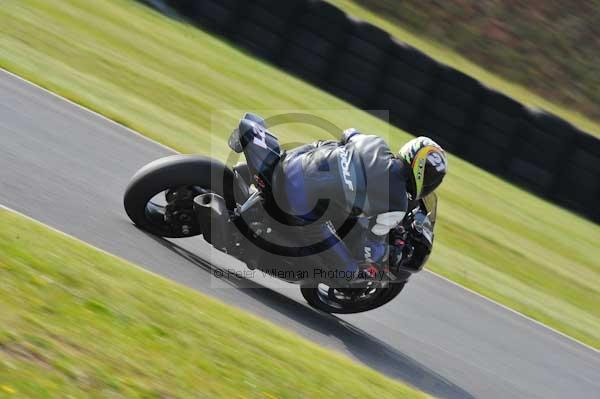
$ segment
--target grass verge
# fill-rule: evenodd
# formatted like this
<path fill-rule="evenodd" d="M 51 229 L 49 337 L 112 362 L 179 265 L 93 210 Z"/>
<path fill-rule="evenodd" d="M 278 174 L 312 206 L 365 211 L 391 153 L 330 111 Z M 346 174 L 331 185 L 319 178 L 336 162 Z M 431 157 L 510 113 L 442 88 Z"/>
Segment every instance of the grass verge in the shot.
<path fill-rule="evenodd" d="M 171 399 L 187 397 L 202 398 L 340 398 L 425 398 L 425 395 L 283 330 L 269 323 L 140 269 L 123 260 L 107 254 L 14 213 L 0 209 L 0 372 L 0 398 L 142 398 Z M 355 376 L 361 376 L 361 384 L 355 384 Z"/>
<path fill-rule="evenodd" d="M 122 0 L 58 0 L 50 3 L 43 0 L 5 0 L 0 10 L 0 66 L 8 69 L 181 151 L 205 153 L 225 157 L 226 137 L 240 115 L 240 109 L 271 115 L 274 110 L 306 110 L 324 116 L 343 128 L 354 126 L 366 132 L 389 135 L 390 144 L 396 149 L 409 135 L 313 87 L 253 58 L 211 35 L 164 17 L 135 2 Z M 600 226 L 531 195 L 451 155 L 450 174 L 440 190 L 441 199 L 435 249 L 428 268 L 600 349 Z M 306 142 L 327 135 L 305 126 L 287 125 L 274 130 L 284 142 Z"/>

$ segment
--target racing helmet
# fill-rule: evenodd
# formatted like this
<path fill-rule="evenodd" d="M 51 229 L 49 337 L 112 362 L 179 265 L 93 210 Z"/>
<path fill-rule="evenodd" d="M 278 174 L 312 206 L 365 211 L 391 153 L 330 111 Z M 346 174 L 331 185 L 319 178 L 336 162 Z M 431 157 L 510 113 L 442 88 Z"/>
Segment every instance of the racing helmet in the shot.
<path fill-rule="evenodd" d="M 428 137 L 421 136 L 407 142 L 399 151 L 399 156 L 410 166 L 410 179 L 408 191 L 413 200 L 421 199 L 435 190 L 441 183 L 447 171 L 447 158 L 443 149 L 436 143 Z"/>

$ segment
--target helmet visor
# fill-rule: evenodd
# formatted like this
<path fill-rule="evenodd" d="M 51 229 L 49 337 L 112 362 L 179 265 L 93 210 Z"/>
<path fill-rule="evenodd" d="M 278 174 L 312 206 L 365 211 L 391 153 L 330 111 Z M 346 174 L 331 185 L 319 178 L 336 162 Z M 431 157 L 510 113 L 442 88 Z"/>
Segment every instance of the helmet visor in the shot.
<path fill-rule="evenodd" d="M 426 174 L 422 188 L 418 198 L 422 198 L 432 193 L 442 182 L 446 172 L 440 173 L 434 170 L 436 169 L 430 167 L 426 167 Z M 432 168 L 436 173 L 429 172 Z"/>
<path fill-rule="evenodd" d="M 412 167 L 415 180 L 416 189 L 415 191 L 417 199 L 422 198 L 435 190 L 441 183 L 446 173 L 446 158 L 444 152 L 437 147 L 431 146 L 426 146 L 419 150 L 413 161 Z"/>

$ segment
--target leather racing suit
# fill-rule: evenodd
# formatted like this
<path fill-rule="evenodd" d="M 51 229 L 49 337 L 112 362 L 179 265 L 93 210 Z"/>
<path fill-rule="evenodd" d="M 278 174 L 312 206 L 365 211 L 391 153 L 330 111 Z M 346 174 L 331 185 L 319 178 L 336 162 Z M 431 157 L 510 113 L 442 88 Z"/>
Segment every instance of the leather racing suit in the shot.
<path fill-rule="evenodd" d="M 308 241 L 322 240 L 327 243 L 328 250 L 320 251 L 321 267 L 329 270 L 334 269 L 354 273 L 367 262 L 376 262 L 385 256 L 388 232 L 402 221 L 409 206 L 407 191 L 408 173 L 406 165 L 396 158 L 384 140 L 378 136 L 362 134 L 352 128 L 345 131 L 340 141 L 320 141 L 302 146 L 286 152 L 281 161 L 281 177 L 274 193 L 280 206 L 297 225 L 306 227 L 301 235 Z M 366 245 L 349 247 L 348 241 Z"/>

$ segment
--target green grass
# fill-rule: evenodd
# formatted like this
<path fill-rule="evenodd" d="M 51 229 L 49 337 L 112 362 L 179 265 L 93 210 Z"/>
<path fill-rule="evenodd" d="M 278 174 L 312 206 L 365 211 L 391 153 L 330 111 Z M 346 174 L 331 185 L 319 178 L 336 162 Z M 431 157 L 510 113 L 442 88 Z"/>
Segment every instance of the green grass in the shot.
<path fill-rule="evenodd" d="M 98 111 L 159 141 L 185 152 L 209 152 L 224 157 L 225 139 L 240 114 L 239 109 L 273 114 L 275 110 L 305 110 L 325 116 L 343 128 L 354 126 L 364 131 L 390 136 L 390 144 L 396 148 L 411 136 L 238 50 L 225 42 L 194 28 L 168 19 L 134 2 L 117 0 L 107 1 L 66 0 L 50 2 L 39 0 L 5 0 L 0 10 L 0 65 L 88 107 Z M 441 199 L 435 249 L 428 268 L 598 348 L 600 341 L 600 227 L 569 212 L 535 197 L 451 155 L 450 174 L 440 190 Z M 305 142 L 326 134 L 297 124 L 274 129 L 283 141 Z"/>
<path fill-rule="evenodd" d="M 0 398 L 154 398 L 158 399 L 193 398 L 374 398 L 425 398 L 425 395 L 305 340 L 276 326 L 143 270 L 131 264 L 6 210 L 0 210 L 0 373 Z"/>
<path fill-rule="evenodd" d="M 356 0 L 326 0 L 349 14 L 378 26 L 385 30 L 395 37 L 419 49 L 439 61 L 471 75 L 485 84 L 510 96 L 527 105 L 544 109 L 557 115 L 569 121 L 573 124 L 593 135 L 600 137 L 600 124 L 574 109 L 565 108 L 540 95 L 534 93 L 521 85 L 508 80 L 471 61 L 455 51 L 433 40 L 419 35 L 406 29 L 393 20 L 394 16 L 390 15 L 388 19 L 364 6 L 358 4 Z M 435 24 L 436 20 L 419 21 L 422 24 Z M 437 7 L 460 7 L 460 5 L 441 5 Z M 568 91 L 568 87 L 562 90 L 569 95 L 577 95 Z M 592 78 L 593 74 L 589 72 L 589 83 L 594 82 Z M 411 7 L 410 3 L 396 6 L 399 7 Z M 515 65 L 515 69 L 521 67 L 525 70 L 523 65 Z M 540 77 L 540 79 L 547 79 L 547 77 Z M 563 53 L 557 56 L 564 57 Z"/>

